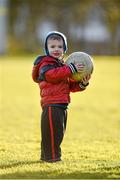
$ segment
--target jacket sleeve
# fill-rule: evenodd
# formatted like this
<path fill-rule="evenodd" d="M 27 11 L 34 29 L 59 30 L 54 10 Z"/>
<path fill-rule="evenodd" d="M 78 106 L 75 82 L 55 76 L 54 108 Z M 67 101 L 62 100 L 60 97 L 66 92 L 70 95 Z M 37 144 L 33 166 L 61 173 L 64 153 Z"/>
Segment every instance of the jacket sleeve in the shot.
<path fill-rule="evenodd" d="M 40 69 L 39 74 L 40 72 L 40 76 L 39 77 L 43 79 L 44 80 L 45 80 L 50 83 L 57 83 L 61 81 L 69 79 L 67 78 L 70 77 L 72 73 L 69 67 L 70 66 L 65 65 L 60 67 L 55 67 L 55 65 L 53 64 L 46 64 L 48 65 L 43 65 Z"/>
<path fill-rule="evenodd" d="M 33 66 L 32 71 L 32 78 L 34 82 L 38 83 L 39 82 L 38 78 L 39 66 L 37 65 L 38 66 Z"/>
<path fill-rule="evenodd" d="M 32 70 L 32 78 L 34 82 L 39 83 L 39 70 L 40 66 L 43 56 L 38 56 L 34 62 Z"/>

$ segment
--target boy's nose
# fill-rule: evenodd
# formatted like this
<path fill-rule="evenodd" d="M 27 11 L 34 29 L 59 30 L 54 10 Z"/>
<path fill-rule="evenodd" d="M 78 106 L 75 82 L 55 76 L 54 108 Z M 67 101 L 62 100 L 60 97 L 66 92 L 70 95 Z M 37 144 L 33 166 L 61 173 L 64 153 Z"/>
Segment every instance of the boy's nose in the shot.
<path fill-rule="evenodd" d="M 55 51 L 58 51 L 60 49 L 57 47 L 56 46 Z"/>

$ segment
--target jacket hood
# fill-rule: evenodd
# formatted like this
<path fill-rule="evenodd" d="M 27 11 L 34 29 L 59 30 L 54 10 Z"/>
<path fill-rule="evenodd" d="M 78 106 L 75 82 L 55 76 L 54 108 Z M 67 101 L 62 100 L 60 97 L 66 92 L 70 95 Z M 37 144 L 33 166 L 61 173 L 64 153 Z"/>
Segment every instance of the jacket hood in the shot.
<path fill-rule="evenodd" d="M 51 35 L 57 35 L 61 37 L 63 41 L 64 49 L 64 53 L 66 53 L 67 49 L 67 41 L 66 37 L 63 33 L 56 31 L 52 31 L 48 33 L 46 38 L 45 41 L 44 45 L 45 47 L 44 46 L 46 55 L 50 55 L 49 54 L 47 43 L 48 39 Z"/>

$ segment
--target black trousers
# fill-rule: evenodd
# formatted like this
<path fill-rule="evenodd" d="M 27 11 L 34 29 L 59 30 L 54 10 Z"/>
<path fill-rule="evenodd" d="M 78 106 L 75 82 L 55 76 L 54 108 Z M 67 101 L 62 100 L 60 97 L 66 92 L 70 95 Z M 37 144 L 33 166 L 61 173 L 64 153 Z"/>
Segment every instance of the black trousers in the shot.
<path fill-rule="evenodd" d="M 62 142 L 64 134 L 66 128 L 67 116 L 67 110 L 63 108 L 54 106 L 47 106 L 49 107 L 44 107 L 43 110 L 41 117 L 41 159 L 47 161 L 55 161 L 60 160 L 61 154 L 61 148 L 60 146 Z"/>

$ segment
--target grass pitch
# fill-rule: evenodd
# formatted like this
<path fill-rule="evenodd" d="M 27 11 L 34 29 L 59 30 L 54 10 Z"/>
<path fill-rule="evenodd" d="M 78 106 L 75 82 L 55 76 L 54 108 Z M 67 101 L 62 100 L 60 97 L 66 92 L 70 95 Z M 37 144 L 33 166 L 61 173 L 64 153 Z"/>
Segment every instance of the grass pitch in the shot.
<path fill-rule="evenodd" d="M 31 74 L 32 64 L 35 57 L 1 57 L 0 60 L 0 178 L 5 179 L 20 179 L 25 178 L 23 179 L 58 178 L 64 179 L 66 178 L 73 179 L 77 178 L 82 179 L 98 179 L 120 178 L 120 57 L 94 57 L 95 70 L 90 81 L 90 84 L 86 91 L 77 93 L 71 94 L 71 103 L 68 112 L 68 119 L 67 130 L 62 145 L 62 162 L 50 164 L 48 163 L 43 163 L 39 161 L 40 147 L 40 117 L 41 109 L 39 105 L 39 87 L 32 81 Z"/>

